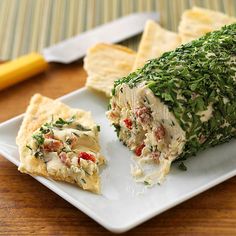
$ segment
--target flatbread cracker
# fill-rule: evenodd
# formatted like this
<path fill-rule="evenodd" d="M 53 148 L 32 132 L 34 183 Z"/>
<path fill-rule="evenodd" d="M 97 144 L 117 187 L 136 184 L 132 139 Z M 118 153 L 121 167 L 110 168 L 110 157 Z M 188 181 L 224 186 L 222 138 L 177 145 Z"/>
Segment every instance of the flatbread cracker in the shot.
<path fill-rule="evenodd" d="M 181 40 L 180 38 L 176 33 L 166 30 L 160 26 L 155 22 L 151 20 L 149 20 L 146 24 L 141 40 L 138 50 L 134 65 L 133 66 L 133 70 L 136 70 L 137 68 L 141 68 L 148 60 L 159 57 L 165 52 L 173 50 L 181 44 Z"/>
<path fill-rule="evenodd" d="M 133 64 L 135 59 L 136 53 L 132 50 L 124 46 L 107 44 L 103 43 L 99 43 L 89 49 L 87 54 L 84 60 L 84 67 L 87 72 L 88 76 L 86 84 L 87 88 L 98 91 L 103 93 L 109 97 L 114 84 L 114 81 L 127 75 L 131 72 Z"/>
<path fill-rule="evenodd" d="M 230 24 L 236 22 L 236 18 L 234 18 L 220 12 L 215 11 L 201 8 L 197 7 L 193 7 L 192 9 L 188 10 L 185 11 L 182 15 L 178 30 L 182 41 L 182 43 L 186 43 L 198 38 L 209 32 L 220 29 L 222 26 Z"/>
<path fill-rule="evenodd" d="M 89 150 L 89 153 L 95 153 L 96 157 L 96 164 L 100 165 L 104 163 L 104 158 L 99 154 L 100 149 L 98 141 L 98 131 L 97 126 L 93 120 L 90 113 L 79 109 L 73 109 L 58 101 L 36 94 L 32 98 L 25 114 L 24 119 L 17 136 L 16 141 L 19 148 L 20 156 L 20 164 L 19 169 L 21 172 L 33 175 L 38 175 L 75 184 L 84 189 L 98 193 L 100 192 L 100 181 L 98 171 L 94 171 L 87 175 L 83 173 L 85 172 L 74 167 L 73 163 L 68 166 L 68 162 L 64 165 L 63 161 L 69 161 L 61 158 L 70 154 L 70 152 L 62 149 L 71 147 L 68 143 L 64 147 L 64 139 L 70 137 L 63 134 L 69 130 L 69 128 L 73 129 L 68 126 L 73 124 L 73 122 L 80 127 L 89 127 L 89 131 L 85 131 L 75 130 L 75 136 L 77 134 L 78 138 L 71 141 L 76 145 L 79 143 L 83 148 L 78 147 L 79 150 Z M 60 154 L 54 149 L 59 142 Z M 92 140 L 92 146 L 90 142 L 86 147 L 86 140 Z M 43 139 L 43 146 L 36 142 L 41 141 L 39 138 Z M 64 127 L 62 124 L 70 120 Z M 86 164 L 83 159 L 81 163 Z M 71 135 L 71 133 L 66 133 L 66 135 Z M 84 139 L 82 135 L 87 135 Z M 53 125 L 52 120 L 56 121 Z M 33 150 L 37 149 L 38 153 Z M 46 122 L 47 126 L 43 126 Z M 61 134 L 64 135 L 59 138 Z M 32 136 L 34 133 L 34 139 Z M 42 158 L 42 152 L 44 156 Z M 57 127 L 53 126 L 56 124 Z"/>

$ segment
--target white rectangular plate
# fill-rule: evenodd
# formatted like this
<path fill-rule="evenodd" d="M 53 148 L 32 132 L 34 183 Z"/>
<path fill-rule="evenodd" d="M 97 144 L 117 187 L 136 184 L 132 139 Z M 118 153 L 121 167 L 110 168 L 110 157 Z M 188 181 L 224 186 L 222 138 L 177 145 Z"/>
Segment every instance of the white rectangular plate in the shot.
<path fill-rule="evenodd" d="M 62 101 L 72 107 L 91 111 L 94 118 L 101 127 L 100 140 L 102 151 L 108 162 L 107 166 L 103 170 L 101 175 L 102 189 L 102 195 L 97 195 L 84 191 L 74 186 L 64 183 L 46 179 L 42 177 L 34 177 L 40 182 L 69 202 L 109 230 L 115 232 L 124 232 L 176 205 L 198 194 L 235 175 L 236 173 L 236 163 L 235 152 L 236 140 L 210 149 L 201 153 L 194 157 L 188 159 L 185 163 L 189 170 L 183 172 L 177 168 L 177 164 L 173 164 L 171 171 L 163 185 L 148 188 L 142 184 L 135 184 L 130 175 L 131 152 L 119 142 L 113 129 L 106 118 L 105 113 L 107 109 L 108 101 L 103 98 L 84 89 L 81 89 L 61 98 Z M 23 114 L 10 120 L 0 124 L 0 153 L 13 163 L 19 166 L 19 157 L 15 141 L 16 136 L 23 118 Z"/>

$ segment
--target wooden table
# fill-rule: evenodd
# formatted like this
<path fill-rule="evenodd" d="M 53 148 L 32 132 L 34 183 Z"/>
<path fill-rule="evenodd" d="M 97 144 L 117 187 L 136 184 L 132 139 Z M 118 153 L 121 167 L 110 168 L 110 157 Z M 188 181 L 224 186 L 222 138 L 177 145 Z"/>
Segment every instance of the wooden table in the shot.
<path fill-rule="evenodd" d="M 35 180 L 29 176 L 18 172 L 16 166 L 0 156 L 0 235 L 27 235 L 31 234 L 42 235 L 110 235 L 110 233 L 87 216 Z M 236 177 L 231 179 L 158 216 L 136 228 L 128 232 L 127 235 L 225 235 L 236 235 Z M 71 65 L 52 65 L 46 73 L 31 79 L 8 89 L 0 92 L 0 122 L 4 121 L 19 114 L 24 112 L 31 96 L 35 93 L 39 92 L 49 97 L 56 98 L 70 92 L 83 86 L 86 79 L 86 74 L 82 67 L 82 63 L 78 62 Z"/>

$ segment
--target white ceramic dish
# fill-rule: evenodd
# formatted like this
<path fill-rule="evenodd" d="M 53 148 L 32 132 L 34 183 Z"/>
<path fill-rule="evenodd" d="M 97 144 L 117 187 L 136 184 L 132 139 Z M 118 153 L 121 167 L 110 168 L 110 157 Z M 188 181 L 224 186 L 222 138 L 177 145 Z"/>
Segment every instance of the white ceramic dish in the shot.
<path fill-rule="evenodd" d="M 107 167 L 102 170 L 102 195 L 97 195 L 81 190 L 75 186 L 64 183 L 46 179 L 42 177 L 34 177 L 40 182 L 69 202 L 109 230 L 115 232 L 124 232 L 176 205 L 198 194 L 235 175 L 236 173 L 236 165 L 235 150 L 236 140 L 233 140 L 229 143 L 212 148 L 199 154 L 195 157 L 189 158 L 185 163 L 188 168 L 186 172 L 179 170 L 176 164 L 173 165 L 171 171 L 163 185 L 149 188 L 141 184 L 134 183 L 130 175 L 131 152 L 119 142 L 113 129 L 110 125 L 104 114 L 107 108 L 107 100 L 84 89 L 81 89 L 62 97 L 61 100 L 72 107 L 90 110 L 97 123 L 101 126 L 100 141 L 102 149 L 102 153 L 106 156 L 108 163 Z M 16 165 L 19 166 L 19 158 L 15 140 L 19 128 L 22 121 L 23 115 L 19 116 L 0 124 L 0 153 Z"/>

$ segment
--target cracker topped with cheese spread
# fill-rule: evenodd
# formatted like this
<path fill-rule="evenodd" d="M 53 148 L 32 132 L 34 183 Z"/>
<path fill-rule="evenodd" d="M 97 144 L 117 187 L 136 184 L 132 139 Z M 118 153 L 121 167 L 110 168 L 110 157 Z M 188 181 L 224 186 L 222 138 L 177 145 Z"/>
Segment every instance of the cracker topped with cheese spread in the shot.
<path fill-rule="evenodd" d="M 79 109 L 73 109 L 58 101 L 37 94 L 32 97 L 29 106 L 27 110 L 16 140 L 19 147 L 21 164 L 20 162 L 19 170 L 24 173 L 42 176 L 75 184 L 83 189 L 98 193 L 100 192 L 99 166 L 105 162 L 104 158 L 100 153 L 100 148 L 98 140 L 98 134 L 100 129 L 93 120 L 90 113 Z"/>

